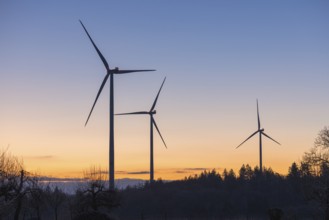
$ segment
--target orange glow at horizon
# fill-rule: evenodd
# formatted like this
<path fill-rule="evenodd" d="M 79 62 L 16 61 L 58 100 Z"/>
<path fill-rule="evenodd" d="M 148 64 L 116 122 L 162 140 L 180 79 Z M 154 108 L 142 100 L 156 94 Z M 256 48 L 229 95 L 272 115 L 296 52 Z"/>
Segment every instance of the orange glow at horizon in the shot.
<path fill-rule="evenodd" d="M 205 171 L 210 171 L 215 170 L 217 173 L 222 174 L 224 170 L 224 168 L 212 168 L 179 168 L 163 169 L 159 169 L 155 171 L 155 179 L 170 180 L 180 180 L 186 177 L 198 175 Z M 68 170 L 64 168 L 59 167 L 55 168 L 49 168 L 48 170 L 40 169 L 33 169 L 31 166 L 31 170 L 27 169 L 36 175 L 41 176 L 59 178 L 83 178 L 84 174 L 84 170 L 88 170 L 88 167 L 81 170 L 77 168 L 72 170 L 72 168 Z M 149 180 L 150 176 L 148 170 L 129 170 L 125 171 L 116 171 L 115 175 L 116 179 L 125 179 L 123 178 L 138 179 Z M 289 167 L 282 167 L 282 169 L 278 169 L 273 171 L 282 175 L 286 175 Z M 233 169 L 237 177 L 240 167 L 233 168 L 226 168 L 228 170 Z M 251 167 L 254 168 L 254 166 Z"/>
<path fill-rule="evenodd" d="M 210 170 L 215 169 L 222 174 L 223 169 L 233 169 L 237 175 L 242 164 L 248 164 L 252 167 L 259 166 L 259 150 L 258 137 L 253 137 L 238 149 L 234 148 L 253 132 L 256 126 L 255 112 L 251 111 L 250 116 L 237 116 L 234 120 L 229 118 L 232 123 L 218 126 L 220 118 L 215 120 L 201 120 L 195 117 L 195 120 L 184 119 L 186 123 L 174 123 L 173 119 L 165 115 L 156 115 L 157 123 L 168 145 L 167 150 L 156 132 L 154 142 L 155 179 L 182 179 L 187 176 L 201 173 L 203 169 Z M 66 177 L 82 177 L 83 171 L 92 166 L 99 166 L 106 170 L 108 169 L 108 128 L 107 120 L 103 120 L 104 115 L 99 115 L 96 108 L 96 113 L 89 127 L 83 127 L 81 118 L 73 116 L 66 119 L 67 127 L 53 119 L 51 127 L 41 121 L 33 124 L 33 129 L 31 129 L 31 121 L 21 120 L 19 128 L 9 127 L 1 133 L 4 140 L 11 140 L 9 150 L 14 155 L 22 159 L 27 170 L 43 176 Z M 149 175 L 144 172 L 149 172 L 149 122 L 146 117 L 124 117 L 116 119 L 115 169 L 117 178 L 131 178 L 148 179 Z M 318 131 L 316 127 L 311 135 L 307 128 L 292 129 L 287 126 L 283 131 L 274 119 L 270 121 L 264 117 L 265 132 L 280 142 L 282 146 L 277 145 L 266 138 L 263 139 L 263 165 L 281 174 L 286 174 L 292 162 L 298 162 L 306 151 L 312 146 Z M 291 130 L 288 135 L 285 130 Z M 242 120 L 247 117 L 247 121 Z M 17 135 L 21 139 L 16 139 Z"/>
<path fill-rule="evenodd" d="M 178 180 L 190 176 L 198 175 L 205 170 L 209 171 L 214 169 L 221 174 L 225 168 L 228 170 L 233 169 L 237 176 L 242 164 L 248 164 L 253 168 L 259 165 L 259 155 L 256 138 L 251 144 L 247 145 L 240 149 L 235 150 L 234 148 L 230 149 L 230 157 L 226 151 L 226 156 L 220 156 L 223 152 L 223 150 L 215 152 L 216 148 L 208 149 L 207 152 L 197 152 L 197 150 L 190 150 L 188 158 L 180 158 L 183 153 L 176 155 L 167 151 L 162 151 L 167 153 L 167 155 L 159 155 L 156 149 L 155 162 L 155 179 L 172 180 Z M 46 176 L 64 178 L 79 178 L 83 177 L 83 172 L 91 166 L 99 166 L 104 170 L 108 170 L 108 156 L 105 148 L 105 152 L 99 160 L 98 155 L 80 156 L 73 160 L 69 157 L 43 156 L 28 156 L 22 157 L 25 166 L 27 170 L 42 176 Z M 122 155 L 126 152 L 118 152 L 116 164 L 116 179 L 126 178 L 149 179 L 149 158 L 148 149 L 137 154 L 134 152 L 130 155 Z M 280 154 L 276 151 L 282 152 L 282 146 L 278 147 L 273 144 L 269 144 L 269 142 L 265 142 L 263 152 L 263 163 L 266 168 L 272 167 L 273 171 L 281 174 L 286 175 L 292 162 L 298 162 L 302 155 L 295 155 L 295 160 L 290 160 L 293 156 L 291 150 L 284 148 L 285 154 Z M 207 153 L 213 149 L 215 153 L 211 154 Z M 124 161 L 119 159 L 124 157 Z"/>

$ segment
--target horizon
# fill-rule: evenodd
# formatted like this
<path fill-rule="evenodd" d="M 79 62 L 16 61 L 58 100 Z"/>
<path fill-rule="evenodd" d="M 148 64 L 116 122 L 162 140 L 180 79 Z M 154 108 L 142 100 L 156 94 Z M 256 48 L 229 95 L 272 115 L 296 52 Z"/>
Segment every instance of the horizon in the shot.
<path fill-rule="evenodd" d="M 174 169 L 177 177 L 173 179 L 171 174 L 170 177 L 172 177 L 167 179 L 165 178 L 158 178 L 153 181 L 180 181 L 190 177 L 195 177 L 200 175 L 205 172 L 210 172 L 214 171 L 222 177 L 225 170 L 228 172 L 231 170 L 234 172 L 237 178 L 239 177 L 239 171 L 241 167 L 249 165 L 252 170 L 259 169 L 259 166 L 252 167 L 248 164 L 242 164 L 238 170 L 234 170 L 229 168 L 194 168 L 172 169 L 166 169 L 158 171 L 158 173 L 172 173 Z M 120 180 L 131 180 L 146 181 L 150 181 L 149 176 L 149 171 L 116 171 L 115 175 L 120 177 L 116 178 L 115 181 Z M 82 171 L 80 176 L 76 175 L 71 177 L 69 176 L 54 176 L 48 175 L 50 176 L 41 175 L 38 173 L 33 174 L 42 182 L 64 182 L 87 181 Z M 289 172 L 289 167 L 287 168 L 287 172 L 284 174 L 277 172 L 270 167 L 263 167 L 263 170 L 266 171 L 271 170 L 275 174 L 277 174 L 285 178 Z M 108 175 L 108 170 L 101 170 L 101 172 L 105 174 L 103 181 L 107 182 L 109 180 Z M 88 172 L 87 169 L 83 172 Z M 127 177 L 127 174 L 132 176 Z"/>
<path fill-rule="evenodd" d="M 27 170 L 41 175 L 63 177 L 77 177 L 91 166 L 99 166 L 108 171 L 108 140 L 109 84 L 106 84 L 86 128 L 84 124 L 106 72 L 103 65 L 80 24 L 80 18 L 98 47 L 108 61 L 111 68 L 119 67 L 123 69 L 154 69 L 158 71 L 115 76 L 114 88 L 115 113 L 142 111 L 149 109 L 164 77 L 167 77 L 157 103 L 155 119 L 168 148 L 164 147 L 158 134 L 154 133 L 154 159 L 155 179 L 175 180 L 189 173 L 193 175 L 201 169 L 233 169 L 237 175 L 242 164 L 248 164 L 252 167 L 259 166 L 259 152 L 258 137 L 253 137 L 236 150 L 238 145 L 257 129 L 256 99 L 258 99 L 261 124 L 267 134 L 283 145 L 279 146 L 270 140 L 263 138 L 263 167 L 268 167 L 285 176 L 291 163 L 300 161 L 304 153 L 311 148 L 319 131 L 329 124 L 328 112 L 329 52 L 329 2 L 321 1 L 262 2 L 258 1 L 240 2 L 213 2 L 183 1 L 171 3 L 142 1 L 138 2 L 119 2 L 111 1 L 94 4 L 76 1 L 40 2 L 22 2 L 7 1 L 0 3 L 0 25 L 2 32 L 0 44 L 0 98 L 2 105 L 0 112 L 0 149 L 9 149 L 10 153 L 22 159 Z M 150 154 L 149 122 L 147 117 L 115 117 L 115 168 L 117 178 L 148 178 Z"/>

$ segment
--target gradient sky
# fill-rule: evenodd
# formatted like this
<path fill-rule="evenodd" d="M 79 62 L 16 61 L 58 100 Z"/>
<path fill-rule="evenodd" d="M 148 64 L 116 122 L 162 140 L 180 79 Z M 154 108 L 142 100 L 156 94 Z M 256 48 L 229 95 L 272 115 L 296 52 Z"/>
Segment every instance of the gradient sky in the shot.
<path fill-rule="evenodd" d="M 78 21 L 82 20 L 96 43 L 112 67 L 129 68 L 155 68 L 157 72 L 139 73 L 115 76 L 115 113 L 149 110 L 165 75 L 167 79 L 158 101 L 155 119 L 168 145 L 168 150 L 164 147 L 159 136 L 155 133 L 155 178 L 176 179 L 204 169 L 240 168 L 242 164 L 258 165 L 259 150 L 257 136 L 238 149 L 234 148 L 257 129 L 256 99 L 259 99 L 261 123 L 267 134 L 282 143 L 281 147 L 265 138 L 263 145 L 263 165 L 285 174 L 291 162 L 300 160 L 304 152 L 313 146 L 314 139 L 323 127 L 329 125 L 329 2 L 312 0 L 246 1 L 196 1 L 190 0 L 166 1 L 19 1 L 1 0 L 0 8 L 0 148 L 6 149 L 8 145 L 11 153 L 22 158 L 27 169 L 46 175 L 65 177 L 81 176 L 82 171 L 93 164 L 108 169 L 108 85 L 103 91 L 87 127 L 84 124 L 101 83 L 105 74 L 104 67 Z M 115 122 L 115 168 L 119 177 L 148 178 L 149 162 L 149 118 L 145 116 L 119 116 Z"/>

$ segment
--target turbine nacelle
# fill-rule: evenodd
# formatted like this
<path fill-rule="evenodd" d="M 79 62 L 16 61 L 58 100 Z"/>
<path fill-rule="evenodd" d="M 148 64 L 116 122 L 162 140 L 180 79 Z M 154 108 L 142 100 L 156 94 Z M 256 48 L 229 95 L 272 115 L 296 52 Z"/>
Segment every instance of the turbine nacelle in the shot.
<path fill-rule="evenodd" d="M 258 131 L 260 132 L 264 132 L 264 128 L 263 128 Z"/>
<path fill-rule="evenodd" d="M 149 114 L 151 115 L 156 114 L 156 110 L 152 110 L 154 111 L 150 111 Z"/>
<path fill-rule="evenodd" d="M 114 69 L 110 69 L 109 72 L 113 74 L 119 73 L 120 72 L 119 67 L 115 67 Z"/>

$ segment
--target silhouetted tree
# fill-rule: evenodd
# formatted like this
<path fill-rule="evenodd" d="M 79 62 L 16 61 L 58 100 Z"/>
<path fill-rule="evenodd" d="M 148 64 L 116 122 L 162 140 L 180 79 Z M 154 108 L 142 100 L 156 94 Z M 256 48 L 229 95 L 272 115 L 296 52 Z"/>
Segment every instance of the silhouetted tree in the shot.
<path fill-rule="evenodd" d="M 15 157 L 10 155 L 7 151 L 8 150 L 4 150 L 0 151 L 0 217 L 3 216 L 7 215 L 13 208 L 14 210 L 15 203 L 17 199 L 17 187 L 19 184 L 20 172 L 22 168 L 21 169 L 21 164 L 17 158 Z"/>
<path fill-rule="evenodd" d="M 303 178 L 304 187 L 305 195 L 310 199 L 317 201 L 325 211 L 326 219 L 329 219 L 329 167 L 329 131 L 328 127 L 326 127 L 320 131 L 315 141 L 313 148 L 311 148 L 309 152 L 306 152 L 303 158 L 301 165 L 301 171 Z"/>
<path fill-rule="evenodd" d="M 35 182 L 34 176 L 24 170 L 22 161 L 18 160 L 18 158 L 10 155 L 6 150 L 0 152 L 0 217 L 7 215 L 14 211 L 14 215 L 13 219 L 18 220 L 22 209 L 23 201 L 26 195 L 31 192 L 31 187 Z"/>
<path fill-rule="evenodd" d="M 47 188 L 45 190 L 46 198 L 47 202 L 53 211 L 55 216 L 55 220 L 57 220 L 58 219 L 59 209 L 68 198 L 68 196 L 61 190 L 56 186 L 53 191 L 48 185 Z"/>
<path fill-rule="evenodd" d="M 294 161 L 291 166 L 289 168 L 287 178 L 288 178 L 294 181 L 297 180 L 299 180 L 301 176 L 300 171 L 298 166 Z"/>
<path fill-rule="evenodd" d="M 102 218 L 103 220 L 104 215 L 114 208 L 120 206 L 120 198 L 117 191 L 106 188 L 106 176 L 107 172 L 95 167 L 91 167 L 89 170 L 84 172 L 84 178 L 86 182 L 86 186 L 83 187 L 77 190 L 76 195 L 76 210 L 78 214 L 76 218 L 81 220 L 87 216 L 91 217 L 91 212 L 95 216 L 103 216 Z"/>
<path fill-rule="evenodd" d="M 34 178 L 34 180 L 28 190 L 29 190 L 29 194 L 27 196 L 28 209 L 33 209 L 35 212 L 37 217 L 35 217 L 39 220 L 41 219 L 41 207 L 45 202 L 45 195 L 43 190 L 39 184 L 37 178 Z"/>
<path fill-rule="evenodd" d="M 240 169 L 239 171 L 239 175 L 238 180 L 241 181 L 248 181 L 252 179 L 253 175 L 253 171 L 252 169 L 248 164 L 246 165 L 243 164 Z"/>

